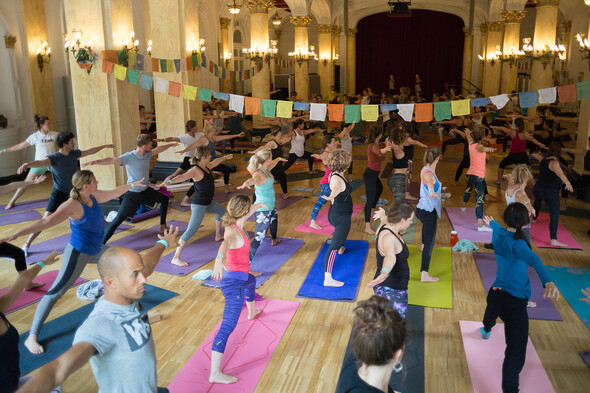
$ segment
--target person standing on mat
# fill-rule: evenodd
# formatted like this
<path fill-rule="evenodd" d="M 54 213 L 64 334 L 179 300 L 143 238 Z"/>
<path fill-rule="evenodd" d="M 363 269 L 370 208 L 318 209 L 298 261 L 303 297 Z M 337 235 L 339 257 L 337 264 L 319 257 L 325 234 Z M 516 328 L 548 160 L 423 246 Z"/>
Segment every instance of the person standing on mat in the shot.
<path fill-rule="evenodd" d="M 559 193 L 563 183 L 567 191 L 573 192 L 572 185 L 563 172 L 559 160 L 561 153 L 561 147 L 559 142 L 552 142 L 549 146 L 546 157 L 542 159 L 539 168 L 540 175 L 533 188 L 533 193 L 535 197 L 534 206 L 535 215 L 533 223 L 535 222 L 540 211 L 543 199 L 548 206 L 550 218 L 549 229 L 551 242 L 551 246 L 562 247 L 566 247 L 568 245 L 557 240 L 557 236 L 560 211 L 560 195 Z"/>
<path fill-rule="evenodd" d="M 420 198 L 416 210 L 416 217 L 423 223 L 422 230 L 421 282 L 435 282 L 439 281 L 439 277 L 434 277 L 429 274 L 429 268 L 436 237 L 437 229 L 437 222 L 441 217 L 441 196 L 442 184 L 436 175 L 436 168 L 441 156 L 439 148 L 435 146 L 427 147 L 424 157 L 424 166 L 421 172 Z"/>
<path fill-rule="evenodd" d="M 530 202 L 529 198 L 526 193 L 525 189 L 527 185 L 533 178 L 533 176 L 528 166 L 524 164 L 519 164 L 515 166 L 510 175 L 504 177 L 508 177 L 508 186 L 505 192 L 505 198 L 507 205 L 509 205 L 516 202 L 521 203 L 527 208 L 530 217 L 535 217 L 535 210 Z M 526 225 L 522 228 L 529 245 L 531 242 L 530 225 Z"/>
<path fill-rule="evenodd" d="M 337 135 L 339 139 L 342 149 L 352 155 L 353 153 L 352 142 L 352 138 L 350 135 L 351 130 L 355 127 L 356 123 L 344 123 L 343 126 L 342 131 Z M 349 181 L 352 181 L 353 165 L 354 160 L 351 160 L 351 163 L 348 169 Z"/>
<path fill-rule="evenodd" d="M 463 210 L 471 197 L 471 193 L 475 187 L 476 203 L 476 208 L 475 210 L 477 221 L 478 232 L 492 232 L 491 228 L 484 225 L 483 216 L 483 209 L 485 194 L 486 153 L 495 151 L 495 148 L 485 147 L 481 142 L 485 132 L 485 128 L 480 125 L 475 125 L 473 132 L 466 127 L 465 131 L 467 139 L 470 158 L 470 165 L 466 176 L 467 186 L 464 192 L 463 201 Z"/>
<path fill-rule="evenodd" d="M 506 347 L 502 370 L 502 391 L 506 393 L 519 392 L 519 375 L 525 362 L 529 323 L 527 311 L 527 302 L 531 295 L 530 281 L 527 272 L 528 265 L 533 267 L 545 289 L 542 297 L 559 299 L 559 292 L 543 265 L 541 260 L 532 250 L 521 227 L 530 223 L 529 210 L 522 204 L 517 202 L 509 205 L 504 212 L 503 218 L 506 228 L 501 227 L 492 217 L 486 216 L 485 221 L 493 230 L 493 242 L 497 267 L 496 279 L 489 290 L 487 297 L 487 304 L 480 333 L 484 340 L 489 338 L 499 316 L 504 323 L 504 327 Z"/>
<path fill-rule="evenodd" d="M 351 345 L 352 353 L 345 356 L 337 386 L 336 393 L 374 393 L 395 393 L 389 385 L 392 373 L 398 373 L 402 371 L 403 367 L 402 361 L 406 337 L 408 333 L 407 321 L 396 312 L 385 298 L 378 296 L 373 296 L 366 300 L 360 301 L 354 310 L 355 315 L 352 330 Z"/>
<path fill-rule="evenodd" d="M 38 343 L 38 336 L 42 326 L 54 305 L 80 276 L 87 263 L 96 263 L 102 254 L 108 247 L 100 244 L 105 230 L 104 223 L 104 216 L 99 204 L 120 196 L 131 188 L 136 187 L 142 184 L 143 179 L 139 179 L 136 183 L 124 185 L 108 191 L 101 191 L 97 190 L 98 183 L 92 172 L 87 170 L 83 170 L 75 173 L 72 179 L 73 188 L 70 192 L 70 198 L 60 206 L 54 214 L 35 221 L 26 226 L 7 238 L 0 239 L 0 243 L 13 240 L 21 236 L 52 227 L 70 218 L 71 238 L 63 253 L 61 268 L 54 282 L 37 307 L 29 335 L 24 344 L 32 354 L 39 354 L 44 352 L 44 348 Z"/>
<path fill-rule="evenodd" d="M 69 194 L 72 187 L 72 177 L 78 168 L 78 163 L 80 158 L 95 154 L 106 148 L 114 148 L 114 144 L 108 144 L 84 150 L 75 149 L 75 140 L 76 136 L 70 132 L 62 132 L 57 135 L 56 144 L 59 150 L 43 159 L 22 164 L 18 170 L 19 174 L 23 173 L 28 168 L 35 168 L 50 167 L 54 186 L 49 199 L 44 216 L 47 217 L 55 212 L 59 207 L 63 203 L 69 199 Z M 28 250 L 41 231 L 30 235 L 24 245 L 23 250 L 26 256 L 28 256 Z"/>
<path fill-rule="evenodd" d="M 414 200 L 417 199 L 409 195 L 408 184 L 407 180 L 411 178 L 411 171 L 414 145 L 417 145 L 426 148 L 427 146 L 420 142 L 414 140 L 409 136 L 408 131 L 411 131 L 411 123 L 404 122 L 398 127 L 393 130 L 391 138 L 392 143 L 393 171 L 388 180 L 388 184 L 393 193 L 393 203 L 402 203 L 405 199 Z"/>
<path fill-rule="evenodd" d="M 224 239 L 220 246 L 215 262 L 212 278 L 217 281 L 221 281 L 220 286 L 225 302 L 223 317 L 220 328 L 213 341 L 211 356 L 211 367 L 209 379 L 209 383 L 222 383 L 227 384 L 237 382 L 237 377 L 223 373 L 221 366 L 222 359 L 229 337 L 235 328 L 245 301 L 247 307 L 249 320 L 256 318 L 262 310 L 256 308 L 255 301 L 256 280 L 250 272 L 250 243 L 244 227 L 245 221 L 253 214 L 260 209 L 265 209 L 269 207 L 261 203 L 251 204 L 250 199 L 244 195 L 236 195 L 228 202 L 227 209 L 222 221 L 225 228 L 225 234 Z"/>
<path fill-rule="evenodd" d="M 334 279 L 332 275 L 336 254 L 343 254 L 345 250 L 344 244 L 351 228 L 351 218 L 353 211 L 353 204 L 351 195 L 352 191 L 351 185 L 344 177 L 344 173 L 349 166 L 353 156 L 341 149 L 336 149 L 329 154 L 327 160 L 327 165 L 331 172 L 329 180 L 330 195 L 321 197 L 331 202 L 331 206 L 328 212 L 328 221 L 334 228 L 334 232 L 327 251 L 324 258 L 324 281 L 323 285 L 329 287 L 341 287 L 346 283 Z"/>
<path fill-rule="evenodd" d="M 317 230 L 321 230 L 324 229 L 315 222 L 320 211 L 327 201 L 322 197 L 330 195 L 329 179 L 331 172 L 326 163 L 330 152 L 336 148 L 336 141 L 333 135 L 328 134 L 323 137 L 322 146 L 323 153 L 320 155 L 313 155 L 314 158 L 321 159 L 324 164 L 325 173 L 320 182 L 321 191 L 317 201 L 316 202 L 313 207 L 311 216 L 310 227 Z"/>
<path fill-rule="evenodd" d="M 124 194 L 122 201 L 116 216 L 106 227 L 103 244 L 106 244 L 120 224 L 127 218 L 134 216 L 141 204 L 153 205 L 156 203 L 160 203 L 160 228 L 159 233 L 163 233 L 166 228 L 166 221 L 168 202 L 168 197 L 152 188 L 148 185 L 150 176 L 149 171 L 151 158 L 169 148 L 177 145 L 177 143 L 173 143 L 152 148 L 152 137 L 146 134 L 140 134 L 137 138 L 137 148 L 118 157 L 105 158 L 88 162 L 82 166 L 85 167 L 91 165 L 116 165 L 125 166 L 128 182 L 134 184 L 141 180 L 141 184 L 133 187 Z"/>
<path fill-rule="evenodd" d="M 29 377 L 21 377 L 19 362 L 20 357 L 19 350 L 19 335 L 17 330 L 8 320 L 5 315 L 24 290 L 33 284 L 32 280 L 40 273 L 44 266 L 49 266 L 56 262 L 57 251 L 53 251 L 47 257 L 33 265 L 27 270 L 20 274 L 12 286 L 0 296 L 0 353 L 2 353 L 2 357 L 0 357 L 0 384 L 3 392 L 11 393 L 16 391 Z M 51 392 L 61 392 L 61 387 Z"/>
<path fill-rule="evenodd" d="M 25 141 L 10 147 L 2 149 L 0 149 L 0 155 L 4 153 L 18 151 L 30 146 L 35 146 L 35 160 L 42 160 L 56 151 L 55 141 L 57 137 L 58 133 L 54 131 L 50 131 L 50 122 L 48 117 L 44 116 L 35 115 L 35 122 L 39 130 L 30 135 Z M 42 167 L 38 168 L 34 168 L 27 174 L 26 181 L 32 181 L 44 174 L 51 169 L 48 167 Z M 6 205 L 5 210 L 8 210 L 14 207 L 16 202 L 24 192 L 26 188 L 19 188 L 16 191 L 10 202 Z"/>
<path fill-rule="evenodd" d="M 152 274 L 165 249 L 176 243 L 178 227 L 169 227 L 162 235 L 158 235 L 159 240 L 142 255 L 131 249 L 123 247 L 111 247 L 98 260 L 98 270 L 104 286 L 104 295 L 99 299 L 88 317 L 77 330 L 71 348 L 57 359 L 40 368 L 33 376 L 17 393 L 49 392 L 52 387 L 62 384 L 71 374 L 89 362 L 99 388 L 99 392 L 152 393 L 168 393 L 168 389 L 158 387 L 155 348 L 152 332 L 147 312 L 139 301 L 145 294 L 147 277 Z"/>
<path fill-rule="evenodd" d="M 386 146 L 382 149 L 379 143 L 383 135 L 383 130 L 376 126 L 371 126 L 368 139 L 367 158 L 367 167 L 363 175 L 363 181 L 365 186 L 366 196 L 366 201 L 364 209 L 365 227 L 366 234 L 374 235 L 375 233 L 371 226 L 370 222 L 372 210 L 375 208 L 383 190 L 383 186 L 379 176 L 381 169 L 381 163 L 384 159 L 384 154 L 392 150 L 392 146 L 389 142 L 389 139 L 386 140 Z"/>
<path fill-rule="evenodd" d="M 405 319 L 406 315 L 408 302 L 407 290 L 409 279 L 409 267 L 408 263 L 409 251 L 406 243 L 403 239 L 403 235 L 412 223 L 414 218 L 414 210 L 411 205 L 404 202 L 391 206 L 387 214 L 382 208 L 375 212 L 374 218 L 382 220 L 376 235 L 376 253 L 377 269 L 373 280 L 367 284 L 368 288 L 373 288 L 376 295 L 386 298 L 394 309 Z"/>
<path fill-rule="evenodd" d="M 192 162 L 194 166 L 187 172 L 168 181 L 170 185 L 183 182 L 188 179 L 192 179 L 196 193 L 193 197 L 191 205 L 191 215 L 188 226 L 178 243 L 175 254 L 171 262 L 175 266 L 186 267 L 190 265 L 182 259 L 182 252 L 187 243 L 191 238 L 197 232 L 206 213 L 216 214 L 215 229 L 215 241 L 223 240 L 221 232 L 221 220 L 225 210 L 223 206 L 213 200 L 215 188 L 211 170 L 223 161 L 231 159 L 232 155 L 217 158 L 213 161 L 210 161 L 210 153 L 207 146 L 202 146 L 197 148 Z"/>
<path fill-rule="evenodd" d="M 13 259 L 15 263 L 15 267 L 18 273 L 23 275 L 27 270 L 26 257 L 24 251 L 20 248 L 12 244 L 4 242 L 5 243 L 0 243 L 0 258 L 6 258 Z M 22 188 L 25 189 L 34 184 L 38 184 L 42 182 L 47 178 L 43 175 L 32 180 L 28 180 L 15 182 L 0 187 L 0 195 Z M 30 282 L 24 289 L 28 291 L 34 288 L 40 287 L 44 285 L 43 283 Z"/>
<path fill-rule="evenodd" d="M 294 123 L 292 139 L 291 140 L 291 148 L 286 162 L 283 167 L 283 172 L 290 168 L 297 159 L 307 159 L 309 173 L 313 174 L 313 160 L 312 153 L 305 150 L 305 140 L 307 135 L 319 132 L 323 132 L 323 129 L 317 127 L 312 129 L 304 130 L 305 124 L 304 119 L 297 119 Z"/>

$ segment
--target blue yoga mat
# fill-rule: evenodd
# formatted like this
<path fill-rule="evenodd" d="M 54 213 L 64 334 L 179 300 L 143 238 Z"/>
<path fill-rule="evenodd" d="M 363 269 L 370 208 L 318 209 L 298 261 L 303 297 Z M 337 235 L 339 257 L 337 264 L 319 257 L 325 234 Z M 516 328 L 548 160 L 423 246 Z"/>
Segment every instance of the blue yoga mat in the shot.
<path fill-rule="evenodd" d="M 72 345 L 75 333 L 78 328 L 88 316 L 93 309 L 96 301 L 72 311 L 45 324 L 44 325 L 39 337 L 39 342 L 44 346 L 45 350 L 44 354 L 34 355 L 23 345 L 30 332 L 26 332 L 20 335 L 19 349 L 20 355 L 20 367 L 21 375 L 25 375 L 36 369 L 41 367 L 57 358 L 67 351 Z M 165 302 L 178 294 L 174 292 L 146 284 L 146 288 L 145 295 L 140 301 L 144 308 L 148 310 L 160 304 Z"/>
<path fill-rule="evenodd" d="M 585 325 L 590 329 L 590 305 L 578 299 L 585 297 L 581 290 L 590 287 L 590 268 L 582 267 L 557 267 L 545 266 L 551 278 L 561 293 Z"/>
<path fill-rule="evenodd" d="M 324 244 L 317 257 L 299 291 L 296 297 L 316 298 L 328 300 L 334 300 L 355 301 L 363 269 L 367 256 L 369 245 L 368 241 L 348 240 L 345 243 L 346 252 L 341 255 L 337 255 L 335 260 L 332 274 L 334 279 L 345 282 L 345 285 L 341 287 L 323 287 L 324 273 L 324 258 L 329 246 L 328 241 Z"/>
<path fill-rule="evenodd" d="M 399 373 L 393 373 L 390 380 L 389 385 L 393 390 L 408 393 L 422 393 L 425 391 L 424 378 L 424 308 L 420 306 L 409 305 L 406 315 L 406 319 L 408 320 L 409 334 L 406 340 L 406 344 L 404 356 L 402 362 L 405 368 Z M 343 391 L 340 385 L 342 379 L 346 379 L 346 373 L 355 372 L 357 359 L 355 358 L 351 348 L 351 339 L 349 339 L 336 391 L 338 393 Z"/>

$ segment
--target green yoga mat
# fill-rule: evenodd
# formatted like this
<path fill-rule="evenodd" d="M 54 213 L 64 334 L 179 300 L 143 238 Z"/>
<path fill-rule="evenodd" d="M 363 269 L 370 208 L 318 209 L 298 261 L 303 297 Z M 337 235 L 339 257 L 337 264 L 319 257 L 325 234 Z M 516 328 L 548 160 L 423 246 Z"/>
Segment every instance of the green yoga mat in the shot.
<path fill-rule="evenodd" d="M 414 245 L 408 245 L 410 256 L 408 260 L 410 271 L 410 280 L 408 288 L 408 300 L 409 304 L 435 308 L 452 308 L 452 259 L 451 248 L 447 247 L 434 247 L 430 264 L 429 273 L 433 276 L 441 278 L 437 283 L 423 283 L 420 281 L 421 253 L 419 247 Z"/>
<path fill-rule="evenodd" d="M 403 236 L 404 241 L 408 244 L 410 244 L 414 243 L 415 237 L 415 235 L 416 219 L 415 218 L 410 227 L 408 227 L 408 228 Z M 372 228 L 376 231 L 380 224 L 380 220 L 377 220 L 377 224 Z M 375 235 L 371 235 L 371 239 L 372 241 L 376 240 Z"/>

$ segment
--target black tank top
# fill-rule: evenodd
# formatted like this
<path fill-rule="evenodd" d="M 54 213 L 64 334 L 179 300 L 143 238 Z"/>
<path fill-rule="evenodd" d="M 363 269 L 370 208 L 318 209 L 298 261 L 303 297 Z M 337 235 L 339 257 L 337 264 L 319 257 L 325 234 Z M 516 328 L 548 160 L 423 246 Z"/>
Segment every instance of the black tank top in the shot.
<path fill-rule="evenodd" d="M 19 334 L 15 327 L 11 325 L 5 317 L 3 313 L 0 313 L 0 324 L 7 326 L 8 330 L 4 334 L 0 335 L 0 352 L 2 355 L 0 359 L 0 387 L 4 386 L 4 388 L 0 388 L 1 391 L 5 391 L 12 392 L 17 390 L 20 376 L 19 359 L 19 352 L 18 348 L 19 340 Z"/>
<path fill-rule="evenodd" d="M 214 194 L 214 181 L 211 172 L 202 168 L 198 165 L 196 165 L 203 173 L 203 177 L 200 181 L 194 182 L 195 195 L 193 197 L 191 203 L 194 204 L 207 206 L 211 204 Z"/>
<path fill-rule="evenodd" d="M 552 160 L 548 159 L 549 158 L 544 158 L 541 162 L 539 166 L 540 175 L 538 180 L 536 184 L 540 187 L 552 189 L 560 189 L 562 184 L 561 180 L 549 167 L 549 165 Z M 556 160 L 558 163 L 560 161 Z"/>
<path fill-rule="evenodd" d="M 401 159 L 397 159 L 395 155 L 395 152 L 392 151 L 393 159 L 393 167 L 397 169 L 401 169 L 409 167 L 408 166 L 408 159 L 409 159 L 408 155 L 405 150 L 405 146 L 404 148 L 404 155 Z"/>
<path fill-rule="evenodd" d="M 353 211 L 353 204 L 351 196 L 352 188 L 349 182 L 340 175 L 336 173 L 333 173 L 329 176 L 337 176 L 343 180 L 345 184 L 345 190 L 339 194 L 335 197 L 334 202 L 330 208 L 329 213 L 340 215 L 352 215 Z"/>
<path fill-rule="evenodd" d="M 379 250 L 379 236 L 384 229 L 392 233 L 402 245 L 402 250 L 396 256 L 396 262 L 391 272 L 384 282 L 378 285 L 384 286 L 398 290 L 407 290 L 409 279 L 409 266 L 408 264 L 409 250 L 405 242 L 400 239 L 391 229 L 382 226 L 379 230 L 376 236 L 376 251 L 377 269 L 374 278 L 377 278 L 381 273 L 383 266 L 384 256 L 382 256 Z"/>
<path fill-rule="evenodd" d="M 584 170 L 586 171 L 590 171 L 590 150 L 587 150 L 585 155 L 584 158 Z"/>
<path fill-rule="evenodd" d="M 279 141 L 274 140 L 275 144 L 276 142 L 277 147 L 273 149 L 271 149 L 271 156 L 273 160 L 279 157 L 282 158 L 284 154 L 283 149 L 283 145 L 278 142 Z"/>

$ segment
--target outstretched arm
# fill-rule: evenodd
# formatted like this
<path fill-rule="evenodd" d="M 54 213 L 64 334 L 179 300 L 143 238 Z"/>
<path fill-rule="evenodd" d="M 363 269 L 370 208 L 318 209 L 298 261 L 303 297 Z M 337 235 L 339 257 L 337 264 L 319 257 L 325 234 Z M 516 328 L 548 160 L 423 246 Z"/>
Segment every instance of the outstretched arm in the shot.
<path fill-rule="evenodd" d="M 143 177 L 142 179 L 133 183 L 129 183 L 115 188 L 111 190 L 98 190 L 92 193 L 95 198 L 99 204 L 104 203 L 120 196 L 134 187 L 139 187 L 143 186 Z"/>
<path fill-rule="evenodd" d="M 207 145 L 209 141 L 208 140 L 205 136 L 203 136 L 196 141 L 188 146 L 184 149 L 176 152 L 178 154 L 182 154 L 186 152 L 194 149 L 198 147 Z"/>
<path fill-rule="evenodd" d="M 85 163 L 80 166 L 84 168 L 91 165 L 101 165 L 105 166 L 112 165 L 121 165 L 122 163 L 121 159 L 118 157 L 107 157 L 109 158 L 105 158 L 91 161 Z"/>
<path fill-rule="evenodd" d="M 7 152 L 12 152 L 21 150 L 31 145 L 26 141 L 20 143 L 7 148 L 1 149 L 0 150 L 0 155 Z"/>
<path fill-rule="evenodd" d="M 538 146 L 543 149 L 547 149 L 547 147 L 542 143 L 538 141 L 533 137 L 526 131 L 523 132 L 524 139 Z"/>
<path fill-rule="evenodd" d="M 34 184 L 38 184 L 42 182 L 46 179 L 45 175 L 39 177 L 32 181 L 19 181 L 8 184 L 9 185 L 0 186 L 0 195 L 1 195 L 5 193 L 13 191 L 19 188 L 25 188 L 30 186 Z"/>
<path fill-rule="evenodd" d="M 156 155 L 174 146 L 176 146 L 179 144 L 175 142 L 175 143 L 166 144 L 166 145 L 159 146 L 151 150 L 152 154 L 155 155 Z"/>
<path fill-rule="evenodd" d="M 408 138 L 407 140 L 407 144 L 409 145 L 413 145 L 418 146 L 423 148 L 427 148 L 427 145 L 426 145 L 419 141 L 415 140 L 411 138 Z"/>
<path fill-rule="evenodd" d="M 28 163 L 24 163 L 17 169 L 17 173 L 20 174 L 24 172 L 28 168 L 37 168 L 51 165 L 50 159 L 48 158 L 44 158 L 46 159 L 36 161 L 32 161 Z"/>
<path fill-rule="evenodd" d="M 104 149 L 109 148 L 115 148 L 115 145 L 113 144 L 106 144 L 104 145 L 98 146 L 96 147 L 81 151 L 81 157 L 84 157 L 90 155 L 95 154 Z"/>
<path fill-rule="evenodd" d="M 210 168 L 214 168 L 220 164 L 233 158 L 233 155 L 231 154 L 223 156 L 222 156 L 215 159 L 216 160 L 211 161 L 208 167 Z"/>

